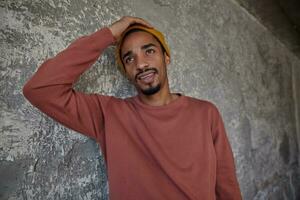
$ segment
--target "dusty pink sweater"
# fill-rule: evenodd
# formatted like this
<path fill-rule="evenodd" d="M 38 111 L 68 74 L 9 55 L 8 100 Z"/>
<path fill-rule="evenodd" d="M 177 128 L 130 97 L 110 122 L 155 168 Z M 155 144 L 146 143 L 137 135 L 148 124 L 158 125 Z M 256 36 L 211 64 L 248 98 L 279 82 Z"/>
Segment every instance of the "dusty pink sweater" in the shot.
<path fill-rule="evenodd" d="M 23 91 L 26 98 L 35 106 L 48 115 L 66 126 L 92 138 L 99 142 L 107 165 L 110 192 L 110 200 L 212 200 L 216 199 L 237 200 L 242 199 L 236 177 L 233 156 L 224 128 L 222 120 L 218 111 L 214 105 L 208 102 L 188 97 L 183 95 L 176 100 L 165 106 L 154 107 L 142 103 L 138 97 L 123 99 L 96 94 L 86 94 L 75 91 L 72 87 L 74 83 L 82 73 L 90 67 L 98 58 L 103 50 L 114 42 L 114 38 L 108 28 L 104 28 L 94 33 L 76 40 L 66 49 L 54 57 L 44 62 L 32 78 L 25 85 Z"/>

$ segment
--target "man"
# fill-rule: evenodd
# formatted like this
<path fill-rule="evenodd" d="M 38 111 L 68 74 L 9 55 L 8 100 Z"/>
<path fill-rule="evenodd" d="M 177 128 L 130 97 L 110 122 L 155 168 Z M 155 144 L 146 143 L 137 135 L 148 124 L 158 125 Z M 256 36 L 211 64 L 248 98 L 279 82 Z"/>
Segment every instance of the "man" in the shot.
<path fill-rule="evenodd" d="M 242 199 L 236 177 L 233 156 L 224 128 L 222 120 L 216 107 L 209 102 L 196 99 L 179 94 L 170 93 L 167 74 L 167 67 L 170 62 L 170 51 L 162 34 L 143 19 L 132 17 L 124 17 L 107 28 L 104 28 L 88 36 L 80 38 L 59 54 L 43 63 L 36 73 L 25 85 L 23 91 L 25 96 L 32 104 L 51 117 L 68 127 L 95 139 L 100 144 L 107 166 L 111 200 L 205 200 L 222 199 L 233 200 Z M 120 70 L 136 87 L 138 95 L 134 97 L 123 99 L 97 94 L 85 94 L 73 90 L 72 86 L 79 76 L 95 62 L 107 46 L 117 43 L 116 52 L 116 58 L 120 66 Z"/>

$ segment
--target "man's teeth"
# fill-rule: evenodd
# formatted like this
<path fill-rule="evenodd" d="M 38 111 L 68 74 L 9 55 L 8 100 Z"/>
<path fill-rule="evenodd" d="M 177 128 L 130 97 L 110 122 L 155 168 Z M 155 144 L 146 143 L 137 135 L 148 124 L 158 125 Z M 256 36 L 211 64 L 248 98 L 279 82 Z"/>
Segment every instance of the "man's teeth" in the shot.
<path fill-rule="evenodd" d="M 138 78 L 140 79 L 144 79 L 148 77 L 153 75 L 155 73 L 153 72 L 149 73 L 146 73 L 148 74 L 142 75 Z"/>
<path fill-rule="evenodd" d="M 152 75 L 154 73 L 150 73 L 150 74 L 145 75 L 140 78 L 146 78 Z"/>

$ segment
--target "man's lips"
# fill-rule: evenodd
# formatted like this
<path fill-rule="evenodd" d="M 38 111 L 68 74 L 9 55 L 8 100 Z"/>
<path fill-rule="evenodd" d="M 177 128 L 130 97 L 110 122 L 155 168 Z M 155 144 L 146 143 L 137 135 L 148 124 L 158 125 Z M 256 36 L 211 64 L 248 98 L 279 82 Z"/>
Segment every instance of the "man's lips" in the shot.
<path fill-rule="evenodd" d="M 149 73 L 144 73 L 139 76 L 138 77 L 139 80 L 145 79 L 149 78 L 149 77 L 154 75 L 154 72 L 147 72 Z"/>
<path fill-rule="evenodd" d="M 136 76 L 136 81 L 139 81 L 144 84 L 151 84 L 154 80 L 155 75 L 157 72 L 157 70 L 155 69 L 147 69 L 146 71 L 138 73 Z"/>
<path fill-rule="evenodd" d="M 139 80 L 147 79 L 148 78 L 155 75 L 156 72 L 157 74 L 157 70 L 155 69 L 149 69 L 143 72 L 141 72 L 136 75 L 136 79 Z"/>

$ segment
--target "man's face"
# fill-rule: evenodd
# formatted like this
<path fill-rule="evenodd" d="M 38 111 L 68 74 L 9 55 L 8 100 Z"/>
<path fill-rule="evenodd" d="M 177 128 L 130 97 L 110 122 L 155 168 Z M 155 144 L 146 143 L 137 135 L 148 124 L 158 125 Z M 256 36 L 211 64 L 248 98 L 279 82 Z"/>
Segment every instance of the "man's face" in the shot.
<path fill-rule="evenodd" d="M 156 93 L 162 89 L 167 87 L 167 71 L 166 67 L 170 62 L 169 56 L 163 51 L 161 45 L 154 36 L 149 33 L 142 31 L 137 31 L 129 34 L 125 39 L 121 48 L 121 58 L 123 62 L 125 68 L 126 74 L 130 81 L 134 84 L 138 91 L 143 93 L 145 95 L 151 95 Z"/>

